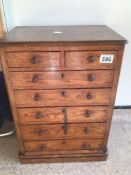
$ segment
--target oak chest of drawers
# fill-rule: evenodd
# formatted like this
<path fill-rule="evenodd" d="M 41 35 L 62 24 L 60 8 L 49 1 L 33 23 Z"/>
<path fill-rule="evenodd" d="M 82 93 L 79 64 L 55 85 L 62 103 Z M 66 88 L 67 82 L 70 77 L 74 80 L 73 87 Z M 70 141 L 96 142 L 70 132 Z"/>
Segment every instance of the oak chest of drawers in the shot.
<path fill-rule="evenodd" d="M 112 115 L 119 75 L 124 47 L 126 40 L 106 26 L 68 26 L 64 27 L 17 27 L 7 34 L 0 42 L 2 64 L 14 120 L 20 148 L 19 158 L 22 163 L 37 162 L 51 162 L 74 161 L 82 161 L 105 160 L 107 156 L 107 144 L 111 123 Z"/>

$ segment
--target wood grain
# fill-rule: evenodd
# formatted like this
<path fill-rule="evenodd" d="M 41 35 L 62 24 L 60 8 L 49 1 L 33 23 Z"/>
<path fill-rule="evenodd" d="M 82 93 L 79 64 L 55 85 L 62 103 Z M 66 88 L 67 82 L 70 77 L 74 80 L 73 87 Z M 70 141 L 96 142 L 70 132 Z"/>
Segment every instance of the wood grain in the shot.
<path fill-rule="evenodd" d="M 106 122 L 109 118 L 110 111 L 109 107 L 102 107 L 89 106 L 85 107 L 62 107 L 44 108 L 18 108 L 17 111 L 19 123 L 22 125 L 29 124 L 47 124 L 60 123 L 64 123 L 64 115 L 63 110 L 66 110 L 68 123 L 73 123 L 98 122 Z"/>
<path fill-rule="evenodd" d="M 105 131 L 106 127 L 106 124 L 104 123 L 99 123 L 97 124 L 93 123 L 90 123 L 86 124 L 68 124 L 67 134 L 64 134 L 63 124 L 44 125 L 26 125 L 20 126 L 21 131 L 22 135 L 24 141 L 33 140 L 41 140 L 58 139 L 67 139 L 71 138 L 75 139 L 84 138 L 104 138 Z"/>
<path fill-rule="evenodd" d="M 110 105 L 111 101 L 111 89 L 70 89 L 67 89 L 63 90 L 16 90 L 14 91 L 16 103 L 17 108 L 18 107 L 35 107 L 54 106 L 75 106 L 94 105 Z"/>
<path fill-rule="evenodd" d="M 87 162 L 91 161 L 89 162 L 96 161 L 103 161 L 107 160 L 107 158 L 108 154 L 106 153 L 100 154 L 94 153 L 96 154 L 89 154 L 91 155 L 87 154 L 86 155 L 84 154 L 73 154 L 67 155 L 67 154 L 63 156 L 63 157 L 59 155 L 57 157 L 49 156 L 51 157 L 42 156 L 44 157 L 40 156 L 27 156 L 19 154 L 20 161 L 22 164 L 33 163 L 57 163 L 72 162 Z"/>
<path fill-rule="evenodd" d="M 2 62 L 3 68 L 14 120 L 18 139 L 20 146 L 20 151 L 19 158 L 22 163 L 47 162 L 84 161 L 106 160 L 107 156 L 107 145 L 111 123 L 113 109 L 121 66 L 124 46 L 127 40 L 105 26 L 73 26 L 61 27 L 17 27 L 7 34 L 0 42 L 0 54 L 2 58 Z M 104 63 L 100 63 L 100 56 L 104 54 L 114 55 L 113 63 L 108 64 Z M 63 31 L 62 35 L 57 35 L 52 32 L 59 29 Z"/>
<path fill-rule="evenodd" d="M 50 89 L 73 88 L 82 88 L 101 87 L 112 87 L 112 84 L 114 75 L 114 71 L 108 70 L 102 70 L 98 71 L 63 71 L 55 72 L 57 71 L 49 72 L 12 72 L 10 73 L 12 85 L 13 89 Z"/>
<path fill-rule="evenodd" d="M 103 143 L 103 139 L 82 139 L 78 140 L 79 139 L 75 140 L 59 140 L 43 141 L 36 141 L 38 142 L 32 141 L 28 142 L 24 142 L 25 150 L 25 151 L 30 152 L 32 152 L 41 151 L 45 153 L 47 151 L 62 151 L 79 150 L 83 150 L 98 149 L 102 149 Z"/>
<path fill-rule="evenodd" d="M 60 53 L 58 52 L 22 52 L 18 53 L 20 52 L 16 52 L 14 53 L 7 53 L 6 55 L 7 59 L 8 67 L 20 67 L 18 68 L 22 67 L 27 68 L 33 67 L 35 69 L 37 67 L 44 69 L 45 68 L 50 68 L 50 66 L 53 70 L 53 67 L 57 67 L 60 66 Z"/>
<path fill-rule="evenodd" d="M 91 69 L 113 69 L 115 66 L 116 62 L 117 52 L 111 51 L 85 51 L 77 52 L 79 51 L 76 51 L 72 52 L 66 52 L 65 55 L 65 61 L 66 67 L 71 68 L 76 70 Z M 104 63 L 100 63 L 100 55 L 106 55 L 104 54 L 114 55 L 114 57 L 113 62 L 109 64 L 108 62 L 108 64 Z M 92 62 L 91 60 L 92 58 Z"/>
<path fill-rule="evenodd" d="M 31 43 L 41 43 L 52 42 L 50 43 L 57 42 L 68 42 L 68 43 L 73 41 L 77 43 L 78 42 L 103 42 L 103 43 L 114 42 L 114 43 L 119 41 L 125 43 L 126 41 L 126 39 L 112 30 L 108 27 L 103 25 L 89 25 L 85 26 L 80 25 L 82 26 L 47 26 L 43 27 L 35 26 L 17 27 L 15 28 L 2 39 L 1 42 L 3 44 L 10 44 Z M 55 34 L 54 31 L 60 31 L 63 33 L 61 34 Z"/>

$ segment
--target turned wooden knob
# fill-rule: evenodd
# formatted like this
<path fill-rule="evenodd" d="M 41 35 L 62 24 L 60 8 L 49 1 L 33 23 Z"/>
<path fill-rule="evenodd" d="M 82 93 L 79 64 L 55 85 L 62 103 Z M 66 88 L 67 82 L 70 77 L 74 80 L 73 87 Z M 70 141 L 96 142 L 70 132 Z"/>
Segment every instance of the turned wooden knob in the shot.
<path fill-rule="evenodd" d="M 88 62 L 91 63 L 95 61 L 95 59 L 93 55 L 91 55 L 87 57 Z"/>
<path fill-rule="evenodd" d="M 41 100 L 40 99 L 40 95 L 39 94 L 35 94 L 34 96 L 34 100 L 37 101 Z"/>
<path fill-rule="evenodd" d="M 86 96 L 86 98 L 90 100 L 91 99 L 93 98 L 92 94 L 90 93 L 89 92 Z"/>
<path fill-rule="evenodd" d="M 36 114 L 36 118 L 39 119 L 43 118 L 44 116 L 44 114 L 40 112 L 37 112 Z"/>
<path fill-rule="evenodd" d="M 39 78 L 38 75 L 34 75 L 32 78 L 32 83 L 34 83 L 38 82 Z"/>
<path fill-rule="evenodd" d="M 88 127 L 84 128 L 84 133 L 87 134 L 89 133 L 89 129 L 87 128 Z"/>
<path fill-rule="evenodd" d="M 90 117 L 91 113 L 91 111 L 87 110 L 85 112 L 85 116 L 88 117 Z"/>
<path fill-rule="evenodd" d="M 94 79 L 93 75 L 92 74 L 88 74 L 87 79 L 89 81 L 93 81 Z"/>

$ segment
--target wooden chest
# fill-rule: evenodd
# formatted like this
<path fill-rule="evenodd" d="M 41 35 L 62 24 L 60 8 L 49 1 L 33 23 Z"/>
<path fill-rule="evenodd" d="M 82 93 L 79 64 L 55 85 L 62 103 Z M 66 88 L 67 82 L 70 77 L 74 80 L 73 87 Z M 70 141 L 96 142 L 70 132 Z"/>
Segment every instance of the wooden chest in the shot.
<path fill-rule="evenodd" d="M 122 59 L 123 51 L 126 40 L 106 26 L 63 26 L 59 27 L 17 27 L 7 34 L 0 42 L 2 64 L 14 120 L 20 148 L 19 158 L 22 163 L 45 162 L 83 161 L 92 161 L 105 160 L 107 157 L 107 144 L 111 122 L 113 109 L 116 93 Z"/>

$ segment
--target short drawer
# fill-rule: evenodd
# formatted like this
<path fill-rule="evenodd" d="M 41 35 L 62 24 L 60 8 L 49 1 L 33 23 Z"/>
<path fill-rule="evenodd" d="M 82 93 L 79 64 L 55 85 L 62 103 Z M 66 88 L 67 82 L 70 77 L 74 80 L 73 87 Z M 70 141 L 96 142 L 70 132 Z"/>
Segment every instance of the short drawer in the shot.
<path fill-rule="evenodd" d="M 105 131 L 106 127 L 106 124 L 104 123 L 90 123 L 86 124 L 67 124 L 66 129 L 66 131 L 64 125 L 64 124 L 43 125 L 32 125 L 20 126 L 21 131 L 23 139 L 24 140 L 28 141 L 29 140 L 43 140 L 56 139 L 73 138 L 104 138 Z"/>
<path fill-rule="evenodd" d="M 111 102 L 111 94 L 112 90 L 110 88 L 108 89 L 78 89 L 52 90 L 16 90 L 14 91 L 16 103 L 17 108 L 18 107 L 33 107 L 52 106 L 72 106 L 95 105 L 109 105 Z"/>
<path fill-rule="evenodd" d="M 74 140 L 75 139 L 71 140 L 59 140 L 43 141 L 34 141 L 24 142 L 24 145 L 25 151 L 30 152 L 36 152 L 43 151 L 41 152 L 45 151 L 43 152 L 50 151 L 66 151 L 81 150 L 85 150 L 102 149 L 103 147 L 103 139 L 80 139 Z"/>
<path fill-rule="evenodd" d="M 113 83 L 114 71 L 112 70 L 103 70 L 97 71 L 93 70 L 95 71 L 65 71 L 55 72 L 57 71 L 51 72 L 11 72 L 10 74 L 12 85 L 14 89 L 45 89 L 64 88 L 81 88 L 100 87 L 111 87 Z"/>
<path fill-rule="evenodd" d="M 18 108 L 17 111 L 19 123 L 22 125 L 25 124 L 47 124 L 60 123 L 64 123 L 64 116 L 66 115 L 68 123 L 75 123 L 82 122 L 80 123 L 91 122 L 105 122 L 109 119 L 110 109 L 109 107 L 94 107 L 89 106 L 87 107 L 65 107 L 67 108 L 61 107 L 43 108 Z"/>
<path fill-rule="evenodd" d="M 91 69 L 113 69 L 115 67 L 117 56 L 117 51 L 76 51 L 72 52 L 66 52 L 65 55 L 65 61 L 66 67 L 74 70 L 78 70 Z M 113 61 L 110 61 L 110 59 L 106 61 L 106 60 L 102 63 L 101 64 L 100 58 L 102 55 L 106 55 L 106 56 L 110 57 L 110 55 L 113 55 Z"/>
<path fill-rule="evenodd" d="M 10 53 L 6 53 L 8 67 L 11 68 L 35 68 L 33 69 L 37 68 L 41 69 L 48 68 L 59 67 L 60 65 L 60 52 L 14 52 Z"/>

